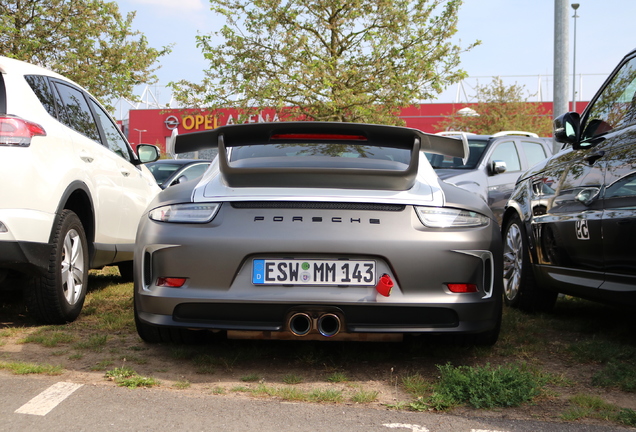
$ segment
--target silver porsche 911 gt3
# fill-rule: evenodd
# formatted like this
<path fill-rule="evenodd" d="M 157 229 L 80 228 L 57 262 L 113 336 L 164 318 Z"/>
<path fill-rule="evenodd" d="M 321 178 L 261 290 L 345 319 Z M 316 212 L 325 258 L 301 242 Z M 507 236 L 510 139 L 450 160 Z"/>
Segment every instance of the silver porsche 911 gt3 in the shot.
<path fill-rule="evenodd" d="M 431 135 L 409 128 L 364 124 L 317 122 L 276 122 L 225 126 L 209 131 L 178 135 L 173 144 L 178 153 L 218 147 L 218 155 L 201 179 L 167 188 L 159 194 L 140 222 L 135 253 L 135 319 L 139 335 L 147 342 L 183 342 L 200 330 L 224 331 L 228 338 L 244 338 L 394 341 L 406 334 L 437 333 L 460 333 L 479 344 L 494 344 L 498 337 L 501 319 L 502 289 L 502 247 L 499 227 L 486 203 L 479 196 L 440 181 L 422 151 L 460 158 L 467 157 L 467 144 L 460 139 Z"/>

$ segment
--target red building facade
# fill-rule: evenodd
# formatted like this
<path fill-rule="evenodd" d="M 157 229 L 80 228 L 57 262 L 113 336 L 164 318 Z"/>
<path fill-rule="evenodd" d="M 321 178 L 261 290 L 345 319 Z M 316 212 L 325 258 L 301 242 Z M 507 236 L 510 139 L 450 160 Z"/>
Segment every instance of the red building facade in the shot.
<path fill-rule="evenodd" d="M 264 110 L 258 114 L 245 119 L 239 119 L 237 110 L 227 109 L 215 112 L 203 112 L 193 109 L 138 109 L 129 111 L 128 123 L 124 125 L 124 130 L 131 144 L 145 143 L 158 145 L 164 153 L 166 141 L 171 135 L 173 129 L 177 129 L 179 134 L 212 129 L 217 127 L 242 121 L 249 123 L 274 121 L 278 121 L 278 116 L 274 110 Z M 472 105 L 464 103 L 429 103 L 404 108 L 399 115 L 405 122 L 407 127 L 416 128 L 428 133 L 433 133 L 441 131 L 437 126 L 444 118 Z M 552 102 L 542 102 L 547 113 L 552 111 Z M 577 102 L 577 109 L 582 110 L 586 104 L 585 102 Z"/>

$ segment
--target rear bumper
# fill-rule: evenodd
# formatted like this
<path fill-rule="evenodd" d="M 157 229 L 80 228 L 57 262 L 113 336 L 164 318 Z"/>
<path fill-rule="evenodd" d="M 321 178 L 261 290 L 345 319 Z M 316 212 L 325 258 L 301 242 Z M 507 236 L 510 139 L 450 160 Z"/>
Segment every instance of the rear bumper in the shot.
<path fill-rule="evenodd" d="M 467 304 L 459 307 L 455 304 L 429 306 L 425 305 L 389 305 L 367 304 L 336 305 L 322 304 L 301 305 L 287 304 L 205 303 L 182 303 L 175 308 L 173 315 L 162 315 L 139 311 L 138 318 L 142 321 L 151 325 L 200 329 L 288 334 L 292 332 L 290 320 L 293 315 L 300 313 L 309 315 L 314 321 L 326 314 L 335 314 L 339 319 L 340 334 L 397 334 L 442 333 L 481 333 L 492 329 L 498 324 L 498 309 L 501 304 L 494 299 L 479 305 Z M 319 331 L 314 329 L 304 336 L 318 335 Z"/>
<path fill-rule="evenodd" d="M 480 333 L 495 328 L 500 318 L 502 259 L 500 231 L 494 221 L 488 226 L 472 229 L 439 230 L 424 228 L 412 207 L 396 212 L 326 210 L 305 212 L 282 209 L 235 209 L 225 203 L 216 218 L 208 224 L 171 224 L 154 222 L 144 216 L 140 225 L 135 253 L 135 305 L 140 321 L 158 326 L 238 331 L 288 332 L 293 312 L 309 314 L 315 319 L 317 314 L 334 313 L 340 318 L 341 333 Z M 363 259 L 376 261 L 377 276 L 387 273 L 395 283 L 389 297 L 381 296 L 373 286 L 253 285 L 252 273 L 253 259 L 289 257 L 299 259 Z M 477 286 L 477 292 L 453 293 L 447 288 L 449 283 L 471 284 Z M 158 278 L 185 278 L 185 283 L 180 288 L 157 285 Z"/>
<path fill-rule="evenodd" d="M 48 271 L 49 261 L 51 250 L 51 245 L 47 243 L 24 242 L 16 241 L 0 241 L 0 269 L 15 271 L 27 275 L 43 275 Z"/>

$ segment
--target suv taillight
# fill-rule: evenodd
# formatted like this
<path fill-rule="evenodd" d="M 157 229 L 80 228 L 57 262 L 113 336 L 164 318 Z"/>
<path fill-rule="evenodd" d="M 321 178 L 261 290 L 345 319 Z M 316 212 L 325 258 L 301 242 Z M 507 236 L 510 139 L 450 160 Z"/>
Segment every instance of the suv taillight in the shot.
<path fill-rule="evenodd" d="M 0 146 L 15 146 L 26 147 L 30 145 L 32 137 L 37 136 L 45 136 L 46 133 L 43 127 L 38 124 L 31 122 L 16 116 L 3 115 L 5 116 L 0 116 Z"/>

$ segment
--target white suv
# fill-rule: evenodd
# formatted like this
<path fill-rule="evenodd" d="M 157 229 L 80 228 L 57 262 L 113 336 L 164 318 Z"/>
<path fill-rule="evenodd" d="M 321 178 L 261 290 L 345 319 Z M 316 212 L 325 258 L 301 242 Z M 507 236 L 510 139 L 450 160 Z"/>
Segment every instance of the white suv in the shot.
<path fill-rule="evenodd" d="M 160 190 L 151 174 L 143 164 L 157 159 L 160 153 L 155 146 L 139 145 L 135 154 L 118 127 L 100 104 L 80 86 L 53 72 L 30 64 L 0 56 L 0 177 L 3 185 L 0 189 L 0 289 L 24 289 L 24 299 L 30 314 L 42 323 L 63 323 L 73 321 L 81 312 L 87 288 L 88 269 L 117 264 L 123 277 L 132 279 L 133 248 L 139 219 L 148 204 Z"/>

